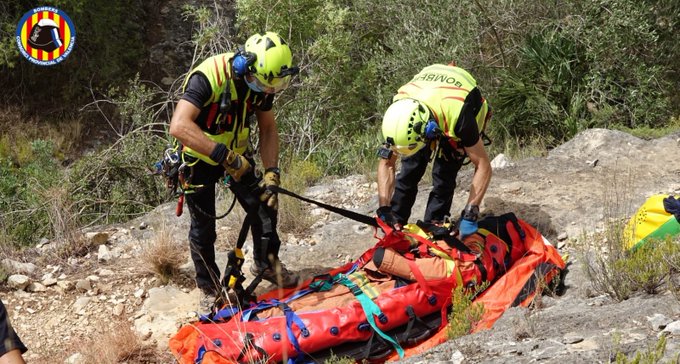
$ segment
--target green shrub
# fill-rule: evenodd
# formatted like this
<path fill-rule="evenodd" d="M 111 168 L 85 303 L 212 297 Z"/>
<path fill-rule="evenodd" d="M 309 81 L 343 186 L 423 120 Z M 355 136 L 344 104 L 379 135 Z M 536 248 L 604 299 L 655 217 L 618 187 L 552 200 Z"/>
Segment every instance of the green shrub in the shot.
<path fill-rule="evenodd" d="M 474 291 L 465 290 L 462 286 L 457 286 L 452 293 L 452 311 L 448 318 L 449 322 L 447 329 L 447 338 L 454 339 L 469 334 L 474 327 L 481 319 L 484 313 L 484 306 L 480 303 L 473 303 L 473 300 L 477 293 L 488 287 L 488 282 Z"/>
<path fill-rule="evenodd" d="M 614 298 L 621 301 L 629 298 L 634 292 L 643 291 L 649 294 L 656 294 L 660 288 L 666 284 L 672 289 L 672 283 L 669 279 L 680 265 L 680 246 L 673 239 L 659 240 L 651 240 L 641 247 L 633 251 L 625 251 L 621 234 L 615 234 L 619 237 L 611 239 L 592 238 L 592 246 L 586 247 L 583 253 L 584 269 L 592 283 L 593 287 L 597 292 L 609 294 Z M 602 240 L 606 240 L 606 250 L 602 251 L 596 248 Z"/>
<path fill-rule="evenodd" d="M 80 107 L 92 100 L 92 92 L 96 94 L 114 84 L 123 84 L 137 72 L 148 54 L 144 42 L 152 25 L 146 23 L 148 6 L 143 2 L 131 0 L 110 1 L 106 0 L 57 0 L 49 2 L 50 6 L 56 7 L 67 13 L 73 22 L 77 32 L 77 41 L 72 53 L 61 64 L 50 67 L 39 67 L 23 59 L 14 43 L 16 23 L 24 13 L 33 7 L 46 2 L 29 2 L 17 0 L 5 0 L 0 5 L 0 44 L 6 45 L 0 53 L 0 81 L 12 97 L 3 98 L 3 105 L 20 104 L 25 115 L 41 115 L 50 114 L 49 118 L 58 120 L 67 115 L 73 117 L 80 114 Z"/>
<path fill-rule="evenodd" d="M 678 76 L 667 76 L 676 63 L 679 48 L 670 39 L 680 13 L 677 4 L 667 1 L 625 1 L 600 0 L 589 2 L 573 2 L 573 15 L 565 24 L 567 31 L 581 41 L 585 50 L 585 60 L 589 69 L 586 90 L 596 110 L 607 104 L 614 108 L 615 112 L 610 123 L 627 125 L 632 128 L 639 125 L 662 126 L 673 114 L 673 107 L 669 98 L 673 93 L 673 77 L 677 87 Z"/>
<path fill-rule="evenodd" d="M 542 137 L 548 140 L 547 145 L 554 145 L 572 136 L 589 125 L 585 119 L 586 105 L 581 90 L 586 69 L 581 59 L 583 53 L 578 43 L 558 27 L 553 27 L 528 35 L 526 42 L 519 51 L 520 63 L 516 69 L 508 70 L 503 77 L 503 82 L 497 93 L 496 104 L 501 117 L 499 121 L 512 138 L 521 138 Z"/>
<path fill-rule="evenodd" d="M 69 190 L 82 223 L 108 223 L 126 221 L 150 210 L 167 199 L 163 181 L 149 173 L 149 169 L 161 156 L 166 141 L 149 132 L 138 132 L 127 135 L 111 148 L 83 158 L 74 164 L 69 175 Z"/>
<path fill-rule="evenodd" d="M 329 357 L 322 363 L 327 364 L 355 364 L 357 361 L 354 359 L 349 357 L 343 356 L 344 357 L 339 357 L 332 353 L 331 353 L 330 357 Z"/>
<path fill-rule="evenodd" d="M 496 112 L 489 131 L 499 145 L 507 145 L 506 140 L 523 145 L 539 138 L 546 147 L 552 147 L 586 128 L 621 124 L 661 126 L 675 108 L 668 102 L 673 90 L 672 55 L 678 56 L 678 47 L 669 35 L 676 18 L 664 16 L 660 8 L 674 15 L 678 10 L 665 2 L 656 6 L 640 6 L 634 1 L 563 2 L 553 6 L 538 5 L 530 1 L 496 1 L 488 5 L 477 2 L 449 1 L 391 1 L 381 2 L 356 1 L 350 6 L 340 1 L 284 1 L 275 3 L 269 12 L 260 12 L 260 2 L 241 0 L 237 2 L 239 39 L 253 32 L 265 30 L 280 31 L 290 42 L 296 63 L 302 65 L 302 73 L 280 97 L 277 112 L 285 152 L 314 161 L 328 173 L 347 174 L 368 161 L 378 144 L 381 116 L 398 88 L 426 65 L 453 61 L 472 72 Z M 618 15 L 616 21 L 608 28 L 608 12 Z M 664 53 L 661 62 L 654 63 L 652 54 Z M 629 52 L 636 49 L 649 49 L 645 52 Z M 659 19 L 665 19 L 665 26 L 657 24 Z M 432 18 L 432 13 L 447 14 Z M 428 19 L 416 23 L 412 19 Z"/>
<path fill-rule="evenodd" d="M 51 237 L 53 232 L 50 217 L 50 205 L 54 196 L 50 192 L 53 188 L 61 186 L 66 182 L 63 173 L 53 157 L 54 150 L 52 143 L 42 140 L 35 140 L 30 144 L 30 152 L 21 158 L 23 163 L 21 167 L 17 166 L 9 158 L 0 158 L 0 212 L 0 226 L 5 232 L 3 238 L 8 239 L 8 243 L 15 245 L 28 245 L 36 242 L 43 237 Z"/>
<path fill-rule="evenodd" d="M 155 102 L 159 97 L 158 92 L 139 80 L 138 75 L 123 89 L 115 87 L 111 88 L 104 102 L 114 105 L 117 110 L 107 117 L 110 126 L 119 138 L 109 147 L 86 156 L 77 161 L 71 168 L 69 175 L 69 194 L 71 195 L 80 224 L 122 222 L 149 211 L 167 199 L 163 181 L 149 173 L 151 168 L 162 156 L 164 148 L 170 143 L 162 136 L 163 132 L 153 121 L 159 107 Z"/>
<path fill-rule="evenodd" d="M 667 342 L 666 336 L 661 335 L 655 344 L 642 351 L 636 351 L 636 352 L 633 358 L 629 358 L 625 353 L 623 353 L 618 349 L 615 356 L 615 364 L 653 364 L 660 363 L 664 356 Z M 675 361 L 676 363 L 679 355 L 680 354 L 676 354 Z M 616 346 L 620 346 L 618 342 L 615 342 Z M 621 339 L 616 339 L 617 341 Z"/>
<path fill-rule="evenodd" d="M 303 192 L 306 187 L 312 186 L 315 182 L 319 181 L 323 174 L 320 168 L 314 163 L 308 160 L 298 160 L 297 159 L 282 164 L 282 185 L 287 188 L 297 193 Z"/>

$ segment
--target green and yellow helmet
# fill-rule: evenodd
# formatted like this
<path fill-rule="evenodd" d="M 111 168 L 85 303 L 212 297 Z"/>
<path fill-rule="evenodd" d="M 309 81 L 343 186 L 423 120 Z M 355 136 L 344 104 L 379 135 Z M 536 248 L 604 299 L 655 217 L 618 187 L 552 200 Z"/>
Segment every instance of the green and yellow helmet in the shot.
<path fill-rule="evenodd" d="M 426 125 L 431 118 L 429 108 L 421 102 L 414 99 L 406 98 L 392 103 L 385 112 L 382 123 L 382 131 L 385 142 L 389 144 L 392 149 L 404 156 L 409 156 L 415 153 L 425 146 L 427 140 L 422 134 Z"/>
<path fill-rule="evenodd" d="M 255 59 L 251 69 L 251 77 L 247 80 L 250 87 L 256 91 L 270 93 L 278 92 L 284 89 L 289 85 L 292 75 L 297 74 L 297 68 L 292 66 L 292 53 L 287 43 L 276 32 L 267 32 L 263 35 L 259 34 L 252 35 L 245 43 L 245 51 L 255 55 Z"/>

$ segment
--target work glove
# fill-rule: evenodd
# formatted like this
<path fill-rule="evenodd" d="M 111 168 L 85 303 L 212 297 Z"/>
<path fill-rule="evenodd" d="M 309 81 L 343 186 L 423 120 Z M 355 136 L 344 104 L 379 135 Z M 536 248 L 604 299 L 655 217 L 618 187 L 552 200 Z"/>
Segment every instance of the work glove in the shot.
<path fill-rule="evenodd" d="M 229 150 L 225 159 L 222 164 L 227 172 L 236 182 L 240 182 L 243 175 L 250 171 L 251 166 L 248 160 L 243 156 L 231 150 Z"/>
<path fill-rule="evenodd" d="M 401 230 L 401 225 L 397 217 L 392 210 L 390 206 L 380 206 L 376 211 L 378 218 L 391 227 L 396 230 Z"/>
<path fill-rule="evenodd" d="M 427 223 L 420 220 L 418 220 L 416 224 L 420 228 L 431 235 L 433 239 L 437 240 L 444 239 L 451 236 L 451 229 L 443 224 L 437 224 L 430 222 Z"/>
<path fill-rule="evenodd" d="M 468 219 L 461 218 L 459 221 L 458 232 L 459 230 L 460 239 L 463 239 L 468 236 L 473 234 L 474 233 L 478 230 L 478 225 L 477 221 L 468 220 Z"/>
<path fill-rule="evenodd" d="M 260 196 L 260 201 L 267 204 L 267 206 L 276 210 L 278 209 L 278 202 L 277 191 L 274 189 L 280 185 L 280 172 L 278 168 L 268 168 L 265 172 L 262 180 L 259 185 L 259 186 L 263 191 Z"/>
<path fill-rule="evenodd" d="M 669 213 L 674 215 L 677 220 L 680 221 L 680 200 L 677 199 L 673 196 L 669 196 L 665 198 L 664 197 L 663 203 L 665 211 Z"/>

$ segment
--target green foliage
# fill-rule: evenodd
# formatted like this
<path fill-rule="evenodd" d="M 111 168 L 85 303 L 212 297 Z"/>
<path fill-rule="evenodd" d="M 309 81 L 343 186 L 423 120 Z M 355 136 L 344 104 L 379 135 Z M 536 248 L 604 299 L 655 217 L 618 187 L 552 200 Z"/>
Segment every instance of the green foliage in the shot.
<path fill-rule="evenodd" d="M 664 281 L 670 274 L 669 267 L 663 263 L 665 257 L 674 255 L 677 256 L 680 252 L 673 242 L 665 243 L 654 242 L 637 249 L 623 259 L 613 262 L 612 268 L 627 278 L 631 286 L 637 289 L 641 289 L 650 294 L 654 294 Z"/>
<path fill-rule="evenodd" d="M 164 201 L 165 191 L 161 181 L 157 178 L 150 175 L 148 169 L 160 156 L 166 142 L 149 132 L 138 132 L 127 135 L 112 147 L 104 151 L 83 158 L 74 165 L 69 175 L 70 191 L 82 223 L 108 223 L 125 221 L 148 211 Z"/>
<path fill-rule="evenodd" d="M 316 221 L 309 213 L 309 205 L 303 201 L 285 196 L 279 194 L 279 228 L 282 232 L 299 233 L 303 233 L 308 232 L 309 227 Z M 311 161 L 299 160 L 293 160 L 282 165 L 282 187 L 290 190 L 296 193 L 303 193 L 305 188 L 310 186 L 322 177 L 322 172 L 318 166 Z"/>
<path fill-rule="evenodd" d="M 311 186 L 321 178 L 323 174 L 319 167 L 311 161 L 303 160 L 294 160 L 282 165 L 283 171 L 283 182 L 286 186 L 290 186 L 291 191 L 299 192 L 303 192 L 304 188 Z"/>
<path fill-rule="evenodd" d="M 355 364 L 356 360 L 352 358 L 348 357 L 339 357 L 332 353 L 331 353 L 330 357 L 329 357 L 322 363 L 327 364 Z"/>
<path fill-rule="evenodd" d="M 620 349 L 616 351 L 615 362 L 617 364 L 653 364 L 660 363 L 664 356 L 665 349 L 666 349 L 667 340 L 665 335 L 661 335 L 654 345 L 641 352 L 637 350 L 633 358 L 629 358 L 626 354 L 621 352 Z M 678 358 L 676 354 L 676 363 Z"/>
<path fill-rule="evenodd" d="M 280 97 L 279 105 L 285 105 L 277 114 L 286 152 L 314 161 L 330 173 L 346 174 L 355 171 L 357 166 L 371 159 L 378 144 L 381 116 L 397 89 L 425 65 L 453 61 L 472 72 L 496 112 L 489 131 L 500 145 L 518 143 L 523 146 L 539 138 L 546 147 L 554 146 L 586 128 L 641 124 L 657 127 L 665 124 L 674 108 L 669 101 L 678 78 L 672 71 L 674 64 L 668 54 L 678 55 L 678 47 L 669 34 L 677 25 L 677 17 L 668 17 L 663 13 L 678 14 L 669 1 L 655 2 L 654 6 L 641 6 L 635 1 L 560 2 L 556 7 L 525 1 L 495 1 L 490 3 L 455 1 L 354 1 L 350 7 L 343 1 L 283 1 L 275 3 L 269 12 L 260 12 L 260 3 L 250 0 L 237 1 L 239 34 L 244 37 L 255 31 L 270 30 L 279 31 L 289 39 L 296 61 L 303 66 L 303 72 L 294 86 Z M 661 62 L 654 61 L 654 55 L 664 53 Z M 607 25 L 611 15 L 617 16 L 611 27 Z"/>
<path fill-rule="evenodd" d="M 243 38 L 253 32 L 267 30 L 278 31 L 289 40 L 296 62 L 304 66 L 298 82 L 280 97 L 279 105 L 286 104 L 277 114 L 284 145 L 290 148 L 292 154 L 314 161 L 330 173 L 344 174 L 356 172 L 358 166 L 374 158 L 380 141 L 378 136 L 382 112 L 389 104 L 398 87 L 424 66 L 432 62 L 449 62 L 450 56 L 441 57 L 439 52 L 423 52 L 424 49 L 442 49 L 441 54 L 448 54 L 446 48 L 458 49 L 461 42 L 449 36 L 451 30 L 450 21 L 442 17 L 429 17 L 432 12 L 455 14 L 456 4 L 445 2 L 388 1 L 379 3 L 363 1 L 355 2 L 350 6 L 341 1 L 284 1 L 275 3 L 268 13 L 260 11 L 261 3 L 250 0 L 242 0 L 237 3 L 239 18 L 239 32 Z M 415 9 L 427 22 L 415 24 L 402 14 L 411 13 Z"/>
<path fill-rule="evenodd" d="M 109 121 L 110 125 L 119 136 L 122 136 L 140 128 L 146 127 L 150 121 L 154 119 L 153 115 L 155 111 L 155 107 L 154 102 L 157 96 L 153 90 L 139 79 L 139 73 L 134 78 L 128 81 L 126 87 L 122 88 L 114 86 L 109 89 L 108 95 L 110 98 L 110 102 L 116 106 L 117 116 L 116 114 L 113 121 Z"/>
<path fill-rule="evenodd" d="M 236 41 L 230 31 L 233 26 L 230 19 L 223 14 L 218 17 L 219 11 L 213 8 L 199 7 L 189 4 L 182 5 L 182 15 L 185 21 L 194 20 L 196 27 L 192 33 L 192 39 L 194 46 L 194 62 L 201 61 L 206 58 L 216 54 L 234 50 L 236 47 L 231 43 Z"/>
<path fill-rule="evenodd" d="M 678 8 L 667 1 L 613 1 L 604 0 L 592 2 L 567 1 L 551 12 L 543 14 L 527 14 L 527 23 L 532 25 L 507 36 L 511 42 L 518 45 L 517 51 L 508 52 L 507 58 L 516 60 L 517 67 L 505 67 L 500 74 L 500 85 L 497 95 L 490 95 L 491 103 L 497 105 L 496 122 L 492 127 L 502 126 L 501 136 L 520 140 L 539 136 L 547 139 L 549 146 L 559 143 L 588 127 L 609 127 L 617 125 L 663 127 L 677 109 L 670 101 L 679 79 L 672 71 L 675 65 L 668 55 L 678 56 L 677 42 L 671 42 L 668 32 L 677 27 L 677 20 Z M 519 34 L 526 35 L 523 43 L 516 43 Z M 524 4 L 519 4 L 517 12 L 523 12 Z"/>
<path fill-rule="evenodd" d="M 481 319 L 484 313 L 484 306 L 480 303 L 473 303 L 473 300 L 477 293 L 489 286 L 488 282 L 473 291 L 467 290 L 461 286 L 457 286 L 452 293 L 452 311 L 448 318 L 449 322 L 447 329 L 447 338 L 454 339 L 469 334 L 474 327 Z"/>
<path fill-rule="evenodd" d="M 596 291 L 609 294 L 614 298 L 621 301 L 629 298 L 634 292 L 643 291 L 649 294 L 655 294 L 665 283 L 670 283 L 669 276 L 680 267 L 680 245 L 671 239 L 661 240 L 651 240 L 644 245 L 632 251 L 628 251 L 624 249 L 623 233 L 619 233 L 618 228 L 616 233 L 609 235 L 606 241 L 606 253 L 593 249 L 594 245 L 586 248 L 583 253 L 584 257 L 584 268 Z"/>
<path fill-rule="evenodd" d="M 667 125 L 658 128 L 654 128 L 646 126 L 639 126 L 635 128 L 630 128 L 625 126 L 619 125 L 613 127 L 613 129 L 620 130 L 642 139 L 649 140 L 659 138 L 680 131 L 680 117 L 672 117 Z"/>
<path fill-rule="evenodd" d="M 472 73 L 495 112 L 489 129 L 497 148 L 535 156 L 589 126 L 627 128 L 651 136 L 667 128 L 680 113 L 680 75 L 677 71 L 680 43 L 676 40 L 680 10 L 676 0 L 605 0 L 544 3 L 527 0 L 496 0 L 491 2 L 452 0 L 352 1 L 284 0 L 271 3 L 264 12 L 260 1 L 237 0 L 234 9 L 217 4 L 206 7 L 183 6 L 182 19 L 193 24 L 194 62 L 218 52 L 234 49 L 255 31 L 276 30 L 288 40 L 301 71 L 290 88 L 277 97 L 276 114 L 281 133 L 282 160 L 308 162 L 299 168 L 303 185 L 316 178 L 316 167 L 323 174 L 374 173 L 382 115 L 398 88 L 426 65 L 453 61 Z M 32 133 L 18 139 L 6 132 L 0 138 L 0 188 L 6 196 L 2 220 L 24 243 L 48 230 L 57 231 L 56 205 L 47 206 L 41 194 L 60 194 L 64 187 L 69 192 L 57 201 L 67 209 L 84 213 L 83 221 L 117 221 L 144 211 L 161 201 L 159 181 L 149 179 L 144 172 L 159 156 L 165 141 L 155 136 L 154 122 L 167 101 L 138 76 L 149 60 L 148 51 L 156 40 L 157 4 L 136 1 L 76 0 L 36 1 L 10 0 L 0 3 L 0 81 L 7 95 L 0 106 L 17 105 L 22 121 L 36 115 L 57 120 L 75 120 L 74 136 L 80 135 L 83 104 L 94 105 L 120 140 L 108 150 L 95 152 L 75 165 L 67 186 L 54 158 L 36 161 L 31 140 L 55 140 L 50 155 L 65 159 L 68 143 L 78 145 L 77 137 L 61 140 Z M 14 44 L 15 21 L 26 11 L 37 5 L 57 6 L 69 14 L 79 34 L 75 50 L 61 65 L 39 68 L 21 58 Z M 35 171 L 40 168 L 51 170 L 43 176 Z M 48 161 L 55 165 L 34 167 Z M 103 101 L 101 90 L 109 90 Z"/>
<path fill-rule="evenodd" d="M 0 11 L 0 36 L 0 67 L 4 66 L 10 69 L 15 67 L 19 55 L 19 51 L 16 45 L 16 43 L 13 37 L 15 31 L 16 25 L 13 25 L 8 17 L 6 17 L 7 13 L 4 11 Z M 1 10 L 5 5 L 0 5 Z"/>
<path fill-rule="evenodd" d="M 0 158 L 0 212 L 0 228 L 5 232 L 2 238 L 7 239 L 6 243 L 17 245 L 26 245 L 34 243 L 42 237 L 52 236 L 49 210 L 51 195 L 50 190 L 63 184 L 64 177 L 53 157 L 53 145 L 43 140 L 36 140 L 29 144 L 31 153 L 23 158 L 21 169 L 6 158 Z"/>
<path fill-rule="evenodd" d="M 3 98 L 3 105 L 14 103 L 22 106 L 22 111 L 29 115 L 48 111 L 56 116 L 66 115 L 75 115 L 79 107 L 91 100 L 92 96 L 88 90 L 89 86 L 96 90 L 106 89 L 109 85 L 122 83 L 133 76 L 142 63 L 147 51 L 143 42 L 146 36 L 146 8 L 143 2 L 131 0 L 114 1 L 102 0 L 79 0 L 39 1 L 9 0 L 0 4 L 0 83 L 7 85 L 6 89 L 12 97 Z M 73 22 L 76 29 L 76 44 L 71 54 L 60 64 L 49 67 L 41 67 L 28 62 L 19 54 L 14 39 L 18 19 L 27 11 L 42 4 L 56 7 L 67 13 Z"/>
<path fill-rule="evenodd" d="M 118 136 L 118 140 L 108 148 L 83 157 L 74 164 L 69 175 L 69 193 L 78 212 L 79 224 L 121 222 L 147 212 L 165 200 L 167 196 L 162 180 L 149 174 L 149 170 L 161 157 L 165 146 L 171 143 L 159 136 L 162 132 L 152 122 L 161 105 L 153 103 L 159 97 L 156 91 L 143 82 L 137 76 L 128 82 L 125 88 L 111 87 L 104 103 L 115 105 L 115 112 L 110 116 L 106 116 L 109 125 Z"/>
<path fill-rule="evenodd" d="M 6 270 L 4 266 L 0 266 L 0 282 L 6 282 L 9 277 L 11 273 L 7 271 Z"/>
<path fill-rule="evenodd" d="M 496 101 L 500 113 L 504 116 L 501 120 L 514 137 L 524 137 L 539 136 L 561 142 L 563 138 L 572 136 L 587 125 L 584 119 L 585 113 L 585 101 L 580 91 L 583 76 L 586 70 L 580 60 L 582 56 L 577 43 L 566 34 L 561 33 L 559 28 L 549 28 L 529 35 L 524 45 L 519 52 L 521 62 L 517 69 L 509 71 L 504 82 L 499 89 Z M 564 120 L 561 124 L 554 120 Z"/>
<path fill-rule="evenodd" d="M 619 1 L 602 0 L 591 2 L 575 2 L 576 11 L 583 16 L 578 19 L 574 17 L 568 25 L 573 34 L 580 37 L 586 49 L 586 58 L 590 65 L 588 88 L 596 107 L 605 104 L 615 107 L 617 112 L 613 121 L 630 126 L 642 125 L 659 126 L 668 120 L 670 108 L 669 97 L 672 86 L 665 75 L 675 62 L 668 58 L 668 51 L 677 52 L 677 45 L 666 42 L 669 31 L 676 27 L 679 11 L 677 7 L 666 1 Z M 666 16 L 671 16 L 671 21 L 664 20 Z"/>

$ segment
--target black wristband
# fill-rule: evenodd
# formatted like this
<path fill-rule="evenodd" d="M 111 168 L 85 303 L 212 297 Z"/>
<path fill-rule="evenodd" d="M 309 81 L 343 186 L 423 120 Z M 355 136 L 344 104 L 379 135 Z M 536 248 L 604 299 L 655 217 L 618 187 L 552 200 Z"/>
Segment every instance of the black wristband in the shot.
<path fill-rule="evenodd" d="M 380 206 L 376 211 L 377 215 L 385 214 L 393 212 L 391 206 Z"/>
<path fill-rule="evenodd" d="M 391 159 L 392 156 L 394 152 L 389 148 L 384 146 L 383 145 L 377 152 L 377 154 L 380 158 L 388 160 Z"/>
<path fill-rule="evenodd" d="M 467 204 L 461 214 L 462 218 L 471 221 L 477 221 L 479 217 L 479 206 L 477 205 L 473 205 Z"/>
<path fill-rule="evenodd" d="M 226 145 L 221 143 L 217 143 L 216 145 L 209 156 L 210 159 L 219 164 L 222 164 L 226 158 L 228 151 L 228 149 Z"/>

